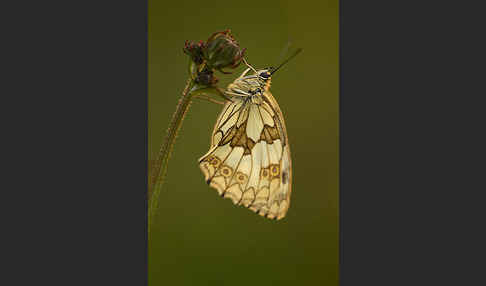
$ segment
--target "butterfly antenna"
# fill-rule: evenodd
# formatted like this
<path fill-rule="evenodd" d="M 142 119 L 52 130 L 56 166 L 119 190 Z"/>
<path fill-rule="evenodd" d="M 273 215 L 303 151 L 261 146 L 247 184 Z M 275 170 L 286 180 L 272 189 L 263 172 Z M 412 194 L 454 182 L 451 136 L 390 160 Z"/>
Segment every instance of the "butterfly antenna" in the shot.
<path fill-rule="evenodd" d="M 280 53 L 278 58 L 276 62 L 282 62 L 284 59 L 285 55 L 287 55 L 289 51 L 292 44 L 292 43 L 289 39 L 286 44 L 282 49 L 281 53 Z"/>
<path fill-rule="evenodd" d="M 276 68 L 272 68 L 272 70 L 271 75 L 272 75 L 284 65 L 297 55 L 302 51 L 302 48 L 297 49 L 289 58 L 288 58 L 278 66 Z"/>
<path fill-rule="evenodd" d="M 252 66 L 248 64 L 245 58 L 242 58 L 244 63 L 256 73 L 258 72 L 252 67 Z"/>

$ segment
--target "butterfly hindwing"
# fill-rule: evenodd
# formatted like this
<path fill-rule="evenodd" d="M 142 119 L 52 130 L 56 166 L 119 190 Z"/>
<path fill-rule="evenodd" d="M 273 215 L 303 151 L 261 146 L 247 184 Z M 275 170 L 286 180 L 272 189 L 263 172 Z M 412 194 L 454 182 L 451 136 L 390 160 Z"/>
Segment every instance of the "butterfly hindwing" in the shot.
<path fill-rule="evenodd" d="M 261 100 L 254 101 L 248 97 L 234 97 L 232 102 L 228 102 L 224 107 L 213 130 L 210 151 L 199 160 L 199 165 L 209 185 L 217 190 L 220 195 L 232 200 L 234 204 L 245 206 L 265 217 L 280 219 L 284 217 L 289 207 L 291 187 L 291 165 L 290 154 L 285 127 L 281 111 L 272 95 L 266 90 Z"/>

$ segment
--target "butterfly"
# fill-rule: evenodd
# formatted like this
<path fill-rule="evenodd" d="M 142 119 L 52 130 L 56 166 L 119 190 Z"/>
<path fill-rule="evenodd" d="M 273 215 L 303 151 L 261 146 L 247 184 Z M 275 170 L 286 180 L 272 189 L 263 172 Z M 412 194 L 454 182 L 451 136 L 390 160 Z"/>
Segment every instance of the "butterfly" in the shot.
<path fill-rule="evenodd" d="M 290 203 L 292 176 L 291 156 L 287 133 L 283 115 L 279 106 L 269 90 L 272 76 L 279 68 L 300 52 L 300 49 L 276 68 L 269 68 L 256 70 L 245 62 L 248 68 L 226 88 L 225 93 L 231 100 L 226 103 L 221 112 L 213 129 L 209 151 L 199 159 L 199 166 L 209 186 L 217 190 L 220 196 L 231 199 L 234 204 L 244 206 L 264 217 L 271 219 L 282 219 L 286 215 Z M 248 75 L 250 71 L 254 73 Z"/>

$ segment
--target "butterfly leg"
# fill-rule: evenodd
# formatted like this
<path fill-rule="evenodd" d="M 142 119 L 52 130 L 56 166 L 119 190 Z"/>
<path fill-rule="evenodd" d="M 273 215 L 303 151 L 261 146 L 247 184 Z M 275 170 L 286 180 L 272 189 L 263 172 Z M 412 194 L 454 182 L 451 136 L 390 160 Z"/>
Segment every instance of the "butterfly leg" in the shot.
<path fill-rule="evenodd" d="M 194 98 L 205 100 L 210 102 L 213 103 L 221 105 L 222 105 L 226 104 L 224 102 L 213 99 L 210 97 L 206 95 L 202 95 L 203 94 L 199 95 L 195 95 Z"/>
<path fill-rule="evenodd" d="M 229 98 L 226 94 L 221 88 L 217 87 L 214 89 L 216 90 L 216 94 L 222 98 L 228 101 L 234 102 L 233 101 L 230 97 Z"/>
<path fill-rule="evenodd" d="M 251 69 L 250 67 L 246 69 L 238 78 L 239 79 L 243 78 Z"/>

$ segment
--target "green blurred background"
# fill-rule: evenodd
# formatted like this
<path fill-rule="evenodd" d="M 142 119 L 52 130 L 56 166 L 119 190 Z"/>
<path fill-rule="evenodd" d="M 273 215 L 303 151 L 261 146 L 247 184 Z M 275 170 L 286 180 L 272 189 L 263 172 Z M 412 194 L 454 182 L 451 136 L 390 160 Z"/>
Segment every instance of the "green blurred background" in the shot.
<path fill-rule="evenodd" d="M 160 208 L 153 230 L 149 251 L 149 285 L 338 285 L 339 256 L 338 193 L 338 1 L 161 1 L 149 0 L 148 23 L 149 159 L 155 159 L 169 122 L 187 79 L 188 57 L 181 51 L 185 40 L 206 40 L 213 32 L 230 29 L 242 47 L 247 48 L 246 58 L 256 69 L 276 64 L 284 47 L 291 40 L 293 50 L 302 46 L 303 52 L 273 76 L 271 91 L 282 109 L 286 121 L 293 162 L 293 185 L 290 209 L 286 217 L 278 222 L 265 219 L 245 208 L 234 206 L 230 200 L 221 198 L 206 184 L 198 167 L 197 159 L 208 151 L 211 130 L 222 107 L 205 101 L 194 101 L 184 121 L 171 157 L 165 184 L 160 197 Z M 242 64 L 233 75 L 217 75 L 223 88 L 245 69 Z"/>

